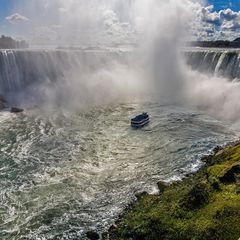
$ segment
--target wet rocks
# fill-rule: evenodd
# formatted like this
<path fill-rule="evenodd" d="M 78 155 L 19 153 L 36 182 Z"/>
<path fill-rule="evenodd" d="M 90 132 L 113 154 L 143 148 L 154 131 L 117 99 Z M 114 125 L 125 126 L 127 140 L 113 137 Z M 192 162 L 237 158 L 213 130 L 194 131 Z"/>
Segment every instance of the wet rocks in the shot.
<path fill-rule="evenodd" d="M 225 173 L 222 177 L 219 178 L 220 181 L 224 183 L 231 183 L 236 182 L 236 175 L 239 174 L 240 174 L 240 164 L 238 164 L 232 167 L 227 171 Z"/>
<path fill-rule="evenodd" d="M 10 111 L 12 113 L 20 113 L 24 111 L 23 109 L 15 107 L 12 107 Z"/>
<path fill-rule="evenodd" d="M 165 191 L 163 190 L 167 189 L 165 188 L 169 186 L 164 182 L 160 181 L 157 183 L 158 188 L 160 192 L 161 193 Z"/>
<path fill-rule="evenodd" d="M 205 155 L 207 156 L 203 156 L 201 159 L 201 161 L 205 163 L 209 166 L 214 164 L 215 162 L 215 160 L 214 155 Z"/>
<path fill-rule="evenodd" d="M 136 192 L 135 196 L 137 199 L 138 200 L 139 200 L 143 197 L 148 195 L 149 194 L 145 191 L 137 193 Z"/>
<path fill-rule="evenodd" d="M 219 146 L 216 146 L 213 150 L 214 155 L 218 155 L 219 152 L 223 150 L 223 148 Z"/>
<path fill-rule="evenodd" d="M 93 231 L 88 231 L 86 234 L 87 238 L 91 240 L 96 240 L 100 239 L 100 237 L 98 233 Z"/>

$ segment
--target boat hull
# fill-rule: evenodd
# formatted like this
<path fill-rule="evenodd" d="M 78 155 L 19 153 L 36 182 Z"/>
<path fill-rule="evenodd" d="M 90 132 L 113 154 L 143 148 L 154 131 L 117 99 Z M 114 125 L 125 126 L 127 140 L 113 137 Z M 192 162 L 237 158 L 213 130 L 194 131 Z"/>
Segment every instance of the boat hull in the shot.
<path fill-rule="evenodd" d="M 147 125 L 148 123 L 149 125 L 149 118 L 145 120 L 140 122 L 131 122 L 131 126 L 134 128 L 141 128 Z"/>

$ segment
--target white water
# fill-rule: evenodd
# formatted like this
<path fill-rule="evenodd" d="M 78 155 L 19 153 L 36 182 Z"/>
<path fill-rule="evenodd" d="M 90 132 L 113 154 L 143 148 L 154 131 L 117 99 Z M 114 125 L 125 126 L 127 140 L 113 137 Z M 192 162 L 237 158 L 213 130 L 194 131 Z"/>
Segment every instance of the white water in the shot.
<path fill-rule="evenodd" d="M 5 240 L 14 239 L 83 239 L 85 230 L 93 230 L 100 233 L 107 229 L 124 209 L 134 198 L 134 194 L 142 191 L 157 192 L 156 181 L 171 181 L 179 179 L 187 173 L 197 170 L 201 164 L 200 158 L 218 144 L 223 144 L 237 137 L 230 126 L 195 110 L 169 105 L 162 105 L 157 102 L 138 101 L 89 108 L 75 113 L 63 111 L 59 109 L 49 115 L 44 115 L 36 109 L 14 116 L 6 112 L 0 113 L 0 149 L 1 153 L 0 162 L 0 238 Z M 141 130 L 133 130 L 129 124 L 129 119 L 143 110 L 148 110 L 151 117 L 151 122 L 149 126 Z"/>
<path fill-rule="evenodd" d="M 187 57 L 187 62 L 192 68 L 201 72 L 213 74 L 216 76 L 222 77 L 226 77 L 230 79 L 239 79 L 240 77 L 240 50 L 236 49 L 215 49 L 194 48 L 190 49 L 186 49 L 185 53 L 186 59 Z"/>

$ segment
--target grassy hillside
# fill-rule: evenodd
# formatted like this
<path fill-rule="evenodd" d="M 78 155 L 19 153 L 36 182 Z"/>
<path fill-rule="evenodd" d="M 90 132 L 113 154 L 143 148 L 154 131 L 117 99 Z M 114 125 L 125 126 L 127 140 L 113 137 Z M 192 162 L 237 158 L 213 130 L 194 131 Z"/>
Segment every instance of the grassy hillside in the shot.
<path fill-rule="evenodd" d="M 173 184 L 165 189 L 160 195 L 146 196 L 141 197 L 134 207 L 117 223 L 117 227 L 112 227 L 110 231 L 110 239 L 134 239 L 139 240 L 143 239 L 156 240 L 156 239 L 167 240 L 237 240 L 240 238 L 240 143 L 215 151 L 215 154 L 204 158 L 206 165 L 195 175 Z"/>

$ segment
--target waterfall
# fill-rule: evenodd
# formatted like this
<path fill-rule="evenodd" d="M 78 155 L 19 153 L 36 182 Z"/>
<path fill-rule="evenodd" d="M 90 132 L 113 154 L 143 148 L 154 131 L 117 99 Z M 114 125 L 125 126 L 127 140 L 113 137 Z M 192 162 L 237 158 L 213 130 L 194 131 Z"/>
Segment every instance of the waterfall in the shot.
<path fill-rule="evenodd" d="M 128 50 L 124 51 L 116 50 L 81 51 L 65 50 L 2 50 L 0 53 L 0 94 L 4 95 L 9 101 L 16 102 L 22 102 L 22 98 L 27 102 L 40 101 L 49 99 L 49 102 L 55 102 L 59 104 L 59 99 L 67 100 L 77 95 L 80 97 L 75 101 L 81 101 L 85 102 L 89 101 L 86 96 L 91 94 L 93 101 L 98 101 L 106 96 L 114 96 L 120 92 L 125 93 L 127 88 L 136 89 L 141 85 L 144 77 L 148 80 L 147 85 L 156 84 L 151 82 L 151 76 L 147 77 L 143 76 L 145 71 L 150 67 L 139 60 L 133 52 Z M 240 52 L 236 50 L 196 49 L 188 49 L 183 51 L 186 62 L 192 69 L 209 74 L 226 77 L 230 79 L 240 79 Z M 155 61 L 156 64 L 162 64 L 159 62 Z"/>
<path fill-rule="evenodd" d="M 184 56 L 185 54 L 187 64 L 191 66 L 193 68 L 192 69 L 196 70 L 210 74 L 214 74 L 214 75 L 226 77 L 230 79 L 239 79 L 240 77 L 240 52 L 236 50 L 236 51 L 232 50 L 206 49 L 190 49 L 192 50 L 188 50 L 184 51 Z"/>
<path fill-rule="evenodd" d="M 186 59 L 187 64 L 191 66 L 193 70 L 198 70 L 198 71 L 225 77 L 232 79 L 240 78 L 240 52 L 236 51 L 222 50 L 218 50 L 201 49 L 197 50 L 188 50 L 184 52 Z"/>
<path fill-rule="evenodd" d="M 83 91 L 87 89 L 87 84 L 90 84 L 93 75 L 101 71 L 111 72 L 116 64 L 126 66 L 130 66 L 132 62 L 128 56 L 130 56 L 129 52 L 119 51 L 85 51 L 55 50 L 2 50 L 0 53 L 0 93 L 9 99 L 17 101 L 16 96 L 23 95 L 24 93 L 24 98 L 31 96 L 37 97 L 40 91 L 43 99 L 45 97 L 43 93 L 52 88 L 61 88 L 62 94 L 64 94 L 64 88 L 70 87 L 71 84 L 76 86 L 72 86 L 73 89 L 77 87 Z M 75 78 L 73 83 L 73 78 Z"/>

